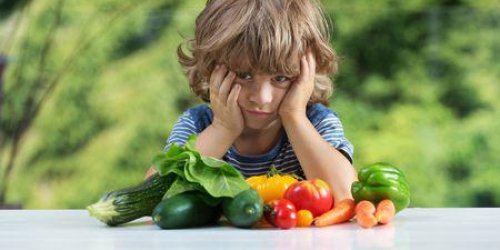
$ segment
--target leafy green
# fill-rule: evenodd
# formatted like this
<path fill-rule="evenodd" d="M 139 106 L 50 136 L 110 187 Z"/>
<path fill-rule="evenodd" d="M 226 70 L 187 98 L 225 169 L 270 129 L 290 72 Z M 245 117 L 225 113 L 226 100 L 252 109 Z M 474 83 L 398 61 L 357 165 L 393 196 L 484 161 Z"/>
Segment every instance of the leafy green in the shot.
<path fill-rule="evenodd" d="M 169 198 L 178 194 L 189 191 L 195 190 L 199 189 L 192 183 L 191 183 L 180 177 L 178 177 L 172 184 L 165 194 L 164 197 L 165 198 Z"/>
<path fill-rule="evenodd" d="M 194 165 L 190 165 L 188 168 L 191 175 L 212 195 L 216 197 L 221 197 L 225 196 L 234 197 L 240 192 L 249 188 L 248 184 L 244 180 L 240 173 L 234 168 L 227 163 L 216 159 L 203 156 L 201 156 L 201 161 Z"/>
<path fill-rule="evenodd" d="M 208 193 L 213 199 L 206 202 L 213 204 L 219 202 L 217 198 L 228 197 L 232 198 L 249 187 L 241 173 L 228 163 L 222 160 L 211 157 L 205 157 L 195 150 L 196 135 L 191 135 L 184 146 L 172 144 L 167 152 L 162 153 L 156 156 L 153 160 L 153 164 L 161 176 L 172 174 L 177 175 L 176 179 L 165 195 L 166 198 L 185 192 L 193 190 L 197 190 Z"/>

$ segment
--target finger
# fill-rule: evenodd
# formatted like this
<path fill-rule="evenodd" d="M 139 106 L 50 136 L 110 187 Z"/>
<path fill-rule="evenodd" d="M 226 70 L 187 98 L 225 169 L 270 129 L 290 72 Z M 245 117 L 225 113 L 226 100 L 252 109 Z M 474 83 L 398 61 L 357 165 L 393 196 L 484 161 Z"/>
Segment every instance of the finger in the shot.
<path fill-rule="evenodd" d="M 226 69 L 225 69 L 224 65 L 217 65 L 215 69 L 214 69 L 210 78 L 210 102 L 213 103 L 217 101 L 218 97 L 219 90 L 220 84 L 222 80 L 226 73 Z"/>
<path fill-rule="evenodd" d="M 226 74 L 226 70 L 227 71 L 224 65 L 217 65 L 213 71 L 210 77 L 210 89 L 211 93 L 218 93 L 219 91 L 220 84 Z"/>
<path fill-rule="evenodd" d="M 314 57 L 314 54 L 309 50 L 308 54 L 309 68 L 309 72 L 310 78 L 314 78 L 316 70 L 316 61 Z"/>
<path fill-rule="evenodd" d="M 217 73 L 220 67 L 221 66 L 217 64 L 212 71 L 209 79 L 209 85 L 210 89 L 213 89 L 215 87 L 214 84 Z"/>
<path fill-rule="evenodd" d="M 301 57 L 300 62 L 300 73 L 299 77 L 298 82 L 303 82 L 307 80 L 309 76 L 309 68 L 308 63 L 306 59 L 306 57 L 305 55 Z"/>
<path fill-rule="evenodd" d="M 228 96 L 233 84 L 232 84 L 234 80 L 235 76 L 235 73 L 231 71 L 231 72 L 228 73 L 222 82 L 219 89 L 219 93 L 218 93 L 220 98 L 223 103 L 226 103 L 227 101 Z"/>
<path fill-rule="evenodd" d="M 237 102 L 239 94 L 241 90 L 241 85 L 239 84 L 235 84 L 230 93 L 227 100 L 227 105 L 229 105 L 231 107 L 235 107 L 237 106 Z"/>

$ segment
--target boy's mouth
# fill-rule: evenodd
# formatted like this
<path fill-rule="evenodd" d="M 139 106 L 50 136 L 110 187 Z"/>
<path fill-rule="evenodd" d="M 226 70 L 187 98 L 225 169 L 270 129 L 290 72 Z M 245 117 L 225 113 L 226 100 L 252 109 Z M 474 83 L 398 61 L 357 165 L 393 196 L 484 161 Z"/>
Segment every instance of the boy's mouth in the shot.
<path fill-rule="evenodd" d="M 247 113 L 257 116 L 268 116 L 272 114 L 273 113 L 268 112 L 265 112 L 253 110 L 247 110 Z"/>

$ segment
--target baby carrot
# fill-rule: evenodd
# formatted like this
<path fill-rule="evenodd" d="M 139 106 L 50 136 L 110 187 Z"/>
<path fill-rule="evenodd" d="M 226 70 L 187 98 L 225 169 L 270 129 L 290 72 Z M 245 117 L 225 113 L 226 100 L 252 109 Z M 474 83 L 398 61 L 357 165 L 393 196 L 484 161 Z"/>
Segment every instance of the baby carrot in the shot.
<path fill-rule="evenodd" d="M 355 210 L 356 214 L 361 213 L 366 213 L 373 214 L 376 212 L 376 208 L 375 208 L 374 204 L 367 200 L 361 200 L 356 206 Z"/>
<path fill-rule="evenodd" d="M 318 227 L 322 227 L 340 223 L 345 222 L 351 219 L 354 215 L 354 209 L 355 205 L 354 200 L 350 199 L 344 199 L 337 204 L 334 208 L 315 218 L 314 225 Z"/>
<path fill-rule="evenodd" d="M 377 205 L 377 209 L 375 213 L 375 217 L 376 217 L 378 222 L 382 224 L 386 224 L 390 222 L 395 216 L 396 210 L 394 205 L 392 201 L 387 199 L 384 200 L 383 200 Z"/>
<path fill-rule="evenodd" d="M 356 219 L 359 225 L 364 228 L 370 228 L 374 226 L 378 223 L 377 219 L 374 214 L 376 210 L 375 206 L 370 202 L 365 200 L 359 202 L 356 206 L 355 210 L 356 214 Z"/>

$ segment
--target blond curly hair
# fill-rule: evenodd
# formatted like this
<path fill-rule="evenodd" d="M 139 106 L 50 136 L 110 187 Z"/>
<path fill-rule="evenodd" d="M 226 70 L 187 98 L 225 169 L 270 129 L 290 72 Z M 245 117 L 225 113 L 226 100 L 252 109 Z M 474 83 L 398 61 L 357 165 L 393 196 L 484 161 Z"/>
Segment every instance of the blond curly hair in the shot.
<path fill-rule="evenodd" d="M 321 8 L 319 1 L 314 0 L 208 0 L 206 6 L 196 19 L 196 24 L 194 38 L 187 39 L 179 45 L 177 50 L 179 61 L 188 77 L 191 90 L 205 102 L 209 102 L 209 85 L 208 80 L 216 64 L 226 64 L 231 71 L 260 72 L 271 74 L 280 73 L 290 75 L 298 75 L 300 71 L 299 59 L 309 47 L 317 60 L 315 83 L 315 87 L 309 103 L 322 103 L 328 106 L 328 100 L 333 92 L 333 84 L 329 76 L 335 74 L 337 70 L 337 58 L 329 43 L 330 39 L 328 20 Z M 191 55 L 186 54 L 181 47 L 186 44 Z"/>

